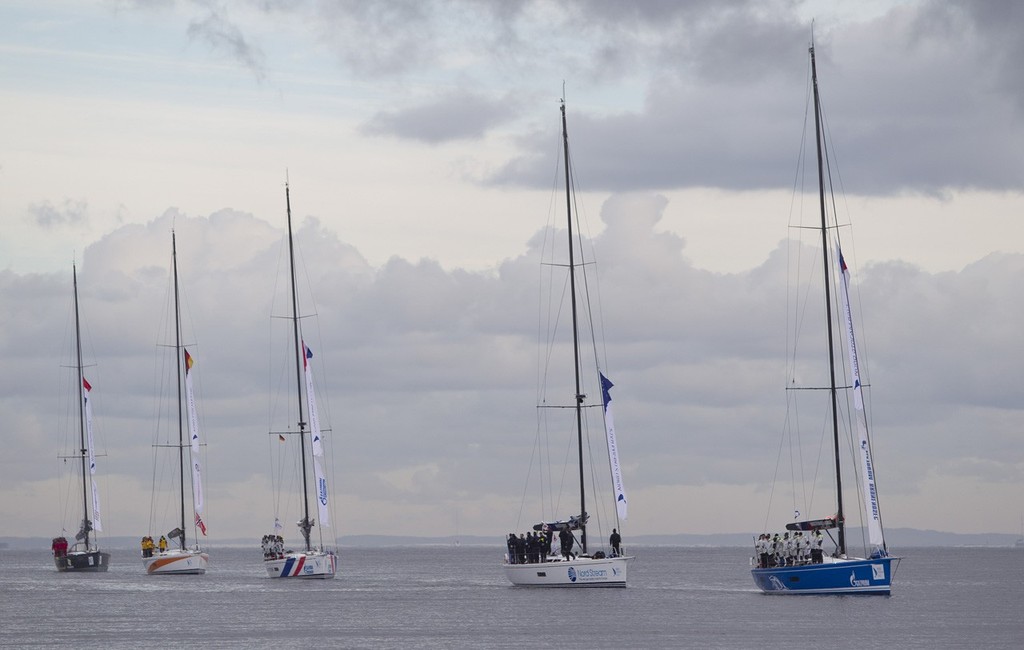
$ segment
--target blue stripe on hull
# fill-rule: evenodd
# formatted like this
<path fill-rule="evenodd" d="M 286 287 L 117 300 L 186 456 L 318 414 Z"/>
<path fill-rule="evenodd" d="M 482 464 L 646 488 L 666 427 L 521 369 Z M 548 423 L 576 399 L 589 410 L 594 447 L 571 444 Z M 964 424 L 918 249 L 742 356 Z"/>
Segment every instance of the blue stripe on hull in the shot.
<path fill-rule="evenodd" d="M 286 561 L 281 571 L 281 577 L 286 577 L 291 575 L 291 572 L 296 560 L 294 557 L 289 557 Z"/>
<path fill-rule="evenodd" d="M 813 594 L 866 594 L 889 595 L 894 564 L 898 566 L 899 558 L 887 557 L 875 559 L 861 559 L 841 560 L 831 563 L 796 566 L 751 569 L 751 573 L 756 585 L 765 593 L 794 595 Z"/>

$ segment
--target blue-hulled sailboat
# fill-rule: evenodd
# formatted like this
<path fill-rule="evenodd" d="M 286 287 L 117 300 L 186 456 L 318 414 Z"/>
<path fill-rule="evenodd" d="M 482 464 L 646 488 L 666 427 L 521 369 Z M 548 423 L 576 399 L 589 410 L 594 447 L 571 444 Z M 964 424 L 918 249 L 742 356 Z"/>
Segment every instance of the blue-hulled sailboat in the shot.
<path fill-rule="evenodd" d="M 835 466 L 836 509 L 834 515 L 820 519 L 789 522 L 782 537 L 764 534 L 757 542 L 757 553 L 753 560 L 752 576 L 757 586 L 765 593 L 784 594 L 890 594 L 893 576 L 900 559 L 889 554 L 884 538 L 866 417 L 859 362 L 849 295 L 849 272 L 839 245 L 839 230 L 835 222 L 830 223 L 827 208 L 825 163 L 826 155 L 813 43 L 809 50 L 814 106 L 824 291 L 829 368 L 829 390 Z M 855 557 L 847 553 L 847 532 L 844 512 L 840 455 L 840 425 L 839 396 L 841 392 L 852 399 L 852 408 L 848 409 L 849 419 L 855 422 L 850 428 L 856 432 L 855 444 L 868 551 L 864 557 Z M 848 356 L 849 386 L 837 386 L 836 375 L 837 353 L 833 338 L 832 287 L 830 281 L 833 276 L 842 310 L 841 319 Z M 825 553 L 823 531 L 834 544 L 834 550 Z"/>

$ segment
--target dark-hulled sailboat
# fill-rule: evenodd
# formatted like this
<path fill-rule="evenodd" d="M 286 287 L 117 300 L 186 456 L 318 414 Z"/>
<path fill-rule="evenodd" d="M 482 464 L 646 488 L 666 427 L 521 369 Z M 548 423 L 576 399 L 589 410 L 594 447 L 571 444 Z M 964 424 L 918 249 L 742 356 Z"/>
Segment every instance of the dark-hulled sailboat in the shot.
<path fill-rule="evenodd" d="M 99 491 L 96 481 L 96 458 L 92 425 L 91 386 L 84 375 L 77 276 L 77 268 L 73 264 L 73 281 L 75 336 L 75 362 L 76 384 L 75 395 L 77 400 L 76 415 L 78 444 L 74 454 L 63 457 L 66 463 L 69 459 L 80 474 L 82 519 L 78 530 L 71 544 L 64 535 L 52 539 L 52 548 L 56 569 L 62 572 L 103 572 L 108 570 L 110 554 L 99 549 L 98 540 L 93 533 L 102 531 Z"/>

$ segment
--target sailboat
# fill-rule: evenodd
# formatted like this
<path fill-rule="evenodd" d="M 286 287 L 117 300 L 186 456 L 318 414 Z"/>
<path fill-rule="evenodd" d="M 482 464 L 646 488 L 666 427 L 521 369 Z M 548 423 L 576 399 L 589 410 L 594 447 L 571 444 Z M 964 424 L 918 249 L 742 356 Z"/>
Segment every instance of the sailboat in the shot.
<path fill-rule="evenodd" d="M 553 406 L 557 409 L 573 409 L 579 480 L 579 511 L 563 519 L 536 523 L 531 531 L 517 539 L 513 533 L 507 540 L 508 552 L 505 556 L 504 569 L 507 579 L 516 586 L 571 587 L 625 587 L 627 582 L 627 565 L 632 558 L 612 550 L 592 552 L 586 531 L 590 517 L 587 510 L 584 459 L 584 411 L 599 404 L 586 404 L 587 397 L 582 390 L 583 368 L 580 345 L 581 327 L 580 309 L 585 308 L 589 317 L 589 301 L 580 308 L 577 297 L 577 273 L 582 274 L 584 263 L 575 259 L 573 229 L 574 217 L 566 111 L 564 99 L 560 105 L 565 174 L 566 216 L 568 227 L 568 278 L 571 313 L 573 356 L 574 395 L 572 407 Z M 597 367 L 594 378 L 601 387 L 602 400 L 599 405 L 602 409 L 614 498 L 616 525 L 612 533 L 618 538 L 619 520 L 627 518 L 626 502 L 611 407 L 611 383 Z M 589 294 L 584 284 L 580 300 Z"/>
<path fill-rule="evenodd" d="M 297 431 L 272 432 L 283 444 L 287 443 L 286 435 L 297 438 L 301 491 L 302 517 L 297 523 L 303 538 L 303 550 L 286 550 L 279 517 L 275 517 L 274 533 L 263 536 L 262 543 L 265 570 L 270 578 L 303 578 L 326 579 L 335 577 L 337 564 L 335 552 L 324 544 L 323 529 L 330 526 L 328 485 L 324 471 L 324 448 L 313 386 L 311 362 L 314 353 L 305 343 L 301 335 L 296 283 L 294 241 L 293 237 L 289 185 L 285 183 L 290 281 L 291 314 L 290 318 L 293 337 L 298 413 Z M 313 501 L 315 501 L 320 522 L 320 546 L 314 546 L 310 538 L 316 522 L 311 516 L 310 464 L 312 468 Z"/>
<path fill-rule="evenodd" d="M 174 341 L 177 443 L 155 445 L 176 450 L 177 461 L 175 482 L 178 486 L 176 527 L 165 535 L 176 547 L 155 550 L 151 547 L 143 549 L 143 563 L 148 575 L 200 575 L 206 572 L 209 560 L 208 553 L 202 550 L 197 543 L 190 548 L 186 539 L 186 530 L 191 528 L 197 540 L 200 531 L 204 537 L 207 533 L 202 516 L 204 504 L 200 455 L 200 435 L 193 388 L 193 367 L 196 361 L 182 342 L 182 334 L 175 234 L 172 230 L 172 264 L 174 303 Z M 191 504 L 186 503 L 186 453 L 191 474 L 192 495 Z M 154 500 L 157 492 L 156 478 L 154 474 Z M 186 420 L 189 440 L 185 441 Z M 193 516 L 186 520 L 187 513 Z"/>
<path fill-rule="evenodd" d="M 102 531 L 99 493 L 96 478 L 96 458 L 93 435 L 91 399 L 92 386 L 84 377 L 76 265 L 73 265 L 73 285 L 75 328 L 75 358 L 77 407 L 75 408 L 78 427 L 78 446 L 74 455 L 62 457 L 66 460 L 78 461 L 81 477 L 81 495 L 82 517 L 81 523 L 72 545 L 63 534 L 52 540 L 52 549 L 56 569 L 61 572 L 104 572 L 108 570 L 110 554 L 99 550 L 97 538 L 90 533 Z"/>
<path fill-rule="evenodd" d="M 835 473 L 835 512 L 825 517 L 788 523 L 782 537 L 763 534 L 757 545 L 757 555 L 752 560 L 752 576 L 755 583 L 763 592 L 777 594 L 890 594 L 892 579 L 901 558 L 890 555 L 884 539 L 872 452 L 869 440 L 863 390 L 849 289 L 850 274 L 841 250 L 837 224 L 828 222 L 825 164 L 827 152 L 823 136 L 821 109 L 813 43 L 809 50 L 814 107 L 821 238 L 829 384 L 827 388 L 829 398 Z M 862 504 L 869 552 L 863 558 L 848 554 L 846 517 L 844 511 L 840 449 L 840 393 L 847 397 L 852 396 L 853 408 L 847 411 L 857 433 L 855 445 Z M 842 321 L 848 358 L 849 386 L 837 386 L 836 367 L 842 356 L 833 342 L 832 277 L 839 295 L 842 311 L 838 316 Z M 835 545 L 834 550 L 826 555 L 823 547 L 823 530 Z"/>

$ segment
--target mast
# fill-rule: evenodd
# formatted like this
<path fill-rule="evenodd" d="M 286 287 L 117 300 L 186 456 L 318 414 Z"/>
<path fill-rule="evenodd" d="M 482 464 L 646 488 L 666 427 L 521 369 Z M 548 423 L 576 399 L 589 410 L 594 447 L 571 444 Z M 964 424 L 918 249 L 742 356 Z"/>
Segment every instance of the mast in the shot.
<path fill-rule="evenodd" d="M 294 251 L 289 186 L 286 180 L 286 203 L 288 230 L 291 293 L 292 301 L 292 318 L 295 353 L 299 422 L 298 420 L 299 431 L 302 480 L 303 518 L 299 523 L 303 535 L 306 553 L 311 551 L 310 536 L 313 524 L 310 520 L 307 478 L 305 435 L 306 420 L 302 396 L 303 353 L 298 325 L 298 314 Z"/>
<path fill-rule="evenodd" d="M 183 406 L 182 391 L 182 373 L 181 368 L 183 361 L 181 338 L 181 327 L 179 289 L 176 256 L 176 237 L 172 228 L 172 261 L 175 311 L 174 319 L 175 331 L 175 341 L 177 404 L 179 446 L 180 523 L 179 528 L 181 534 L 179 542 L 182 551 L 186 548 L 185 504 L 184 439 L 183 429 L 184 425 L 182 411 Z"/>
<path fill-rule="evenodd" d="M 73 262 L 73 284 L 75 319 L 76 356 L 78 402 L 80 438 L 80 448 L 82 483 L 83 522 L 82 529 L 85 535 L 84 540 L 85 549 L 89 550 L 89 533 L 91 529 L 91 523 L 88 503 L 87 464 L 86 459 L 88 451 L 86 446 L 85 423 L 85 403 L 84 380 L 80 329 L 79 308 L 76 266 Z"/>
<path fill-rule="evenodd" d="M 580 545 L 584 554 L 587 554 L 585 487 L 583 459 L 582 420 L 582 405 L 585 398 L 580 389 L 580 360 L 577 306 L 575 284 L 575 270 L 573 244 L 572 209 L 569 158 L 569 150 L 567 130 L 565 101 L 563 97 L 560 108 L 561 113 L 565 170 L 566 204 L 568 231 L 569 269 L 573 339 L 575 390 L 575 408 L 577 433 L 580 494 L 580 528 L 581 534 Z"/>
<path fill-rule="evenodd" d="M 838 538 L 838 551 L 841 556 L 846 555 L 845 530 L 845 520 L 843 510 L 842 488 L 840 459 L 837 393 L 835 374 L 835 367 L 830 289 L 830 270 L 828 256 L 828 248 L 826 202 L 823 167 L 823 154 L 820 113 L 820 106 L 814 49 L 813 44 L 809 49 L 812 71 L 812 81 L 815 117 L 817 159 L 823 262 L 823 271 L 830 380 L 830 393 L 832 406 L 833 433 L 836 485 Z"/>

